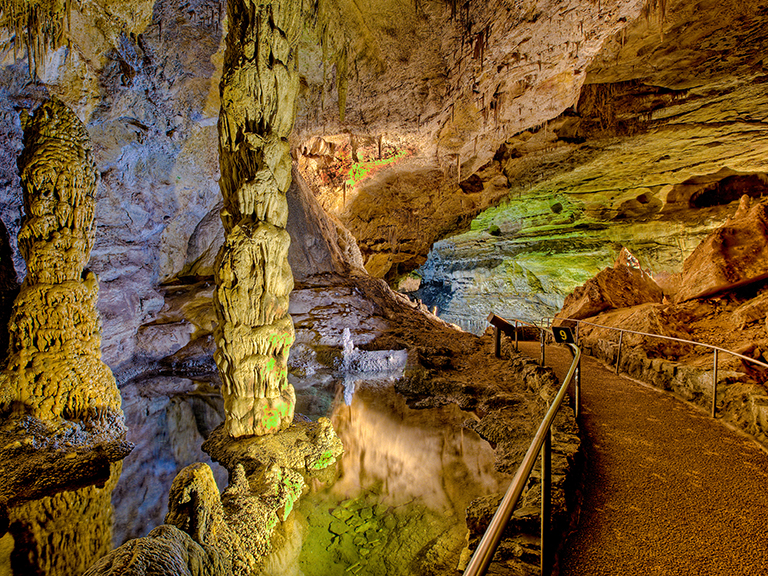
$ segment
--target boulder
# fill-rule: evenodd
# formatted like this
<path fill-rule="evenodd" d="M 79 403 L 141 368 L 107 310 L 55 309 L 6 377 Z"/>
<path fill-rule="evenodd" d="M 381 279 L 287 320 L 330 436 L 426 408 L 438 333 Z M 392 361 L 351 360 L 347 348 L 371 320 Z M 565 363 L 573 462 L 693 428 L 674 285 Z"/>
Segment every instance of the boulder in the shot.
<path fill-rule="evenodd" d="M 607 310 L 630 307 L 646 303 L 660 303 L 663 298 L 662 290 L 648 274 L 637 268 L 618 263 L 612 268 L 606 268 L 566 297 L 562 310 L 556 317 L 561 318 L 582 319 L 591 317 Z"/>
<path fill-rule="evenodd" d="M 768 200 L 755 202 L 745 195 L 741 198 L 738 210 L 723 226 L 710 234 L 684 262 L 681 286 L 676 296 L 678 302 L 705 297 L 760 281 L 768 278 Z"/>

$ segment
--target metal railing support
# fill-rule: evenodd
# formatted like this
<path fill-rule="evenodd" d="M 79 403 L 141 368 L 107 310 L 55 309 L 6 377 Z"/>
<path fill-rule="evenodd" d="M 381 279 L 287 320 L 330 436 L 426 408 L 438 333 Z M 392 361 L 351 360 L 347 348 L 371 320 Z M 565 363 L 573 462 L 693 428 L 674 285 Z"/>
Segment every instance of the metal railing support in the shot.
<path fill-rule="evenodd" d="M 574 385 L 573 401 L 574 407 L 574 417 L 578 418 L 580 414 L 581 381 L 581 358 L 579 358 L 576 369 L 573 381 Z M 579 325 L 577 322 L 574 332 L 574 340 L 577 347 L 579 346 Z"/>
<path fill-rule="evenodd" d="M 621 350 L 622 349 L 623 331 L 620 331 L 619 343 L 618 348 L 616 364 L 616 374 L 618 375 L 620 370 Z"/>
<path fill-rule="evenodd" d="M 550 530 L 551 508 L 551 430 L 547 430 L 541 452 L 541 530 L 540 547 L 541 557 L 540 562 L 541 566 L 541 576 L 548 576 L 551 564 L 550 557 L 551 557 L 549 537 Z"/>
<path fill-rule="evenodd" d="M 515 351 L 519 353 L 519 348 L 518 343 L 519 345 L 518 326 L 518 322 L 519 321 L 515 320 Z"/>
<path fill-rule="evenodd" d="M 716 348 L 714 351 L 713 373 L 712 392 L 711 418 L 716 416 L 717 391 L 718 369 L 718 351 Z"/>
<path fill-rule="evenodd" d="M 570 368 L 537 431 L 511 483 L 478 546 L 464 572 L 464 576 L 481 576 L 485 574 L 490 563 L 501 540 L 502 535 L 523 492 L 528 479 L 541 452 L 555 417 L 563 401 L 575 372 L 581 353 L 580 349 L 574 344 L 568 344 L 575 356 Z"/>
<path fill-rule="evenodd" d="M 501 330 L 497 326 L 493 326 L 494 342 L 494 353 L 496 358 L 501 358 Z"/>

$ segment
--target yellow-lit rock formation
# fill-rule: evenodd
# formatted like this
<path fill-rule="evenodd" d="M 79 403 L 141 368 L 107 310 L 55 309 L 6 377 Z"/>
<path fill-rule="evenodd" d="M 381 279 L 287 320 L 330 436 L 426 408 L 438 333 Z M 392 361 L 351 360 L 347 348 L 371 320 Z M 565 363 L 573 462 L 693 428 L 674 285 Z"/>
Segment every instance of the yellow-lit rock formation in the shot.
<path fill-rule="evenodd" d="M 100 359 L 100 319 L 97 311 L 98 283 L 95 274 L 83 270 L 89 259 L 95 236 L 93 220 L 97 174 L 87 130 L 73 112 L 58 100 L 51 100 L 40 106 L 33 117 L 26 121 L 24 151 L 18 162 L 24 193 L 24 216 L 19 238 L 19 248 L 27 263 L 28 273 L 13 307 L 9 328 L 10 338 L 8 368 L 0 378 L 0 411 L 31 415 L 42 420 L 83 420 L 107 412 L 121 414 L 119 393 L 110 369 Z"/>
<path fill-rule="evenodd" d="M 233 437 L 274 433 L 289 426 L 293 419 L 295 393 L 287 381 L 288 351 L 294 340 L 293 324 L 288 312 L 289 294 L 293 287 L 293 278 L 287 258 L 290 237 L 285 228 L 288 215 L 286 194 L 291 181 L 291 157 L 287 138 L 293 126 L 298 88 L 295 47 L 301 27 L 301 3 L 282 0 L 259 2 L 252 0 L 235 0 L 228 3 L 229 30 L 221 90 L 221 111 L 219 121 L 221 178 L 220 185 L 224 201 L 221 213 L 226 238 L 216 260 L 216 288 L 214 300 L 218 325 L 215 335 L 217 346 L 215 357 L 223 382 L 222 388 L 227 416 L 226 430 Z"/>

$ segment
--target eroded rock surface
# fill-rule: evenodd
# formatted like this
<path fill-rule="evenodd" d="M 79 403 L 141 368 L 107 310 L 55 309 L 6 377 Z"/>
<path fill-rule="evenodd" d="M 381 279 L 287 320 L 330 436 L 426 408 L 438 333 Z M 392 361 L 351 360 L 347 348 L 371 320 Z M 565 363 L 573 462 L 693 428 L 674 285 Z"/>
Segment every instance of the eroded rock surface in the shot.
<path fill-rule="evenodd" d="M 7 365 L 0 377 L 0 470 L 3 480 L 0 490 L 0 513 L 8 522 L 1 527 L 15 542 L 9 560 L 14 573 L 64 574 L 81 572 L 111 548 L 112 510 L 109 499 L 120 472 L 119 462 L 133 448 L 126 440 L 120 396 L 111 370 L 100 359 L 100 320 L 96 305 L 99 287 L 94 273 L 84 271 L 95 238 L 94 213 L 97 174 L 88 135 L 81 121 L 62 102 L 53 99 L 40 106 L 25 125 L 25 149 L 19 160 L 25 212 L 18 243 L 27 265 L 27 276 L 13 304 L 9 329 L 10 343 Z"/>
<path fill-rule="evenodd" d="M 109 478 L 110 463 L 121 459 L 131 450 L 125 436 L 120 396 L 110 369 L 100 359 L 100 320 L 96 305 L 98 286 L 95 274 L 83 271 L 96 235 L 93 226 L 94 196 L 97 176 L 87 131 L 72 111 L 56 99 L 39 107 L 25 128 L 25 150 L 18 163 L 25 192 L 25 215 L 18 241 L 27 264 L 28 273 L 13 306 L 9 328 L 10 343 L 7 367 L 0 376 L 0 412 L 5 418 L 2 425 L 3 453 L 0 462 L 5 478 L 0 501 L 6 504 Z"/>
<path fill-rule="evenodd" d="M 493 161 L 467 178 L 477 191 L 492 187 L 499 173 L 509 181 L 509 193 L 500 204 L 463 225 L 471 230 L 435 244 L 422 270 L 424 292 L 419 295 L 429 306 L 437 304 L 447 320 L 469 327 L 492 311 L 535 320 L 549 316 L 563 305 L 563 297 L 614 261 L 621 246 L 627 247 L 653 275 L 675 273 L 700 242 L 732 214 L 741 194 L 756 198 L 766 193 L 765 156 L 765 68 L 761 63 L 766 41 L 762 1 L 726 5 L 714 0 L 692 4 L 684 1 L 648 2 L 639 16 L 607 41 L 589 68 L 577 104 L 544 124 L 518 132 L 499 147 Z"/>
<path fill-rule="evenodd" d="M 174 479 L 169 496 L 169 506 L 164 525 L 156 528 L 145 537 L 132 540 L 107 555 L 86 572 L 88 576 L 157 574 L 162 575 L 207 573 L 221 575 L 246 576 L 253 574 L 271 548 L 270 540 L 278 523 L 288 518 L 305 485 L 305 478 L 333 464 L 343 449 L 329 422 L 324 419 L 317 423 L 296 423 L 287 430 L 272 435 L 242 439 L 231 439 L 223 424 L 216 435 L 206 443 L 207 449 L 229 466 L 231 482 L 221 495 L 211 470 L 207 464 L 197 463 L 184 468 Z"/>
<path fill-rule="evenodd" d="M 645 303 L 654 302 L 661 303 L 663 296 L 662 290 L 650 276 L 641 269 L 618 263 L 612 268 L 606 268 L 582 286 L 578 287 L 565 299 L 562 310 L 557 316 L 563 318 L 582 319 L 593 316 L 606 310 L 629 307 Z"/>
<path fill-rule="evenodd" d="M 3 412 L 29 413 L 45 421 L 57 418 L 80 419 L 96 416 L 100 411 L 120 413 L 120 397 L 111 372 L 100 358 L 100 321 L 97 309 L 98 283 L 94 273 L 82 271 L 88 261 L 95 236 L 93 221 L 97 175 L 87 132 L 74 113 L 58 100 L 52 100 L 38 108 L 25 130 L 25 150 L 19 161 L 20 174 L 25 191 L 25 217 L 19 236 L 19 246 L 27 264 L 27 277 L 15 302 L 10 325 L 10 358 L 0 389 Z"/>
<path fill-rule="evenodd" d="M 720 292 L 763 280 L 768 276 L 768 201 L 752 202 L 748 195 L 741 198 L 738 210 L 726 224 L 708 236 L 684 262 L 680 283 L 680 290 L 675 294 L 678 301 L 707 297 Z"/>
<path fill-rule="evenodd" d="M 37 574 L 54 575 L 81 574 L 112 549 L 113 508 L 110 501 L 112 493 L 120 473 L 121 465 L 117 463 L 108 468 L 106 483 L 66 491 L 27 502 L 9 510 L 7 537 L 12 538 L 15 545 L 10 557 L 10 568 L 13 574 Z"/>
<path fill-rule="evenodd" d="M 588 324 L 579 324 L 579 340 L 586 351 L 611 364 L 620 363 L 619 368 L 633 377 L 673 392 L 709 411 L 711 407 L 715 375 L 713 346 L 741 355 L 720 351 L 717 357 L 717 412 L 719 416 L 745 430 L 764 444 L 768 438 L 766 417 L 768 369 L 749 360 L 768 363 L 768 327 L 765 320 L 768 304 L 764 268 L 760 263 L 765 240 L 763 221 L 766 203 L 744 197 L 734 215 L 704 240 L 686 262 L 684 271 L 667 282 L 678 295 L 677 301 L 666 297 L 663 302 L 633 303 L 631 299 L 624 305 L 598 311 L 598 307 L 586 307 Z M 702 343 L 708 347 L 625 332 L 621 339 L 621 353 L 619 332 L 612 327 Z M 573 306 L 560 316 L 577 317 L 578 307 Z M 582 301 L 577 292 L 567 298 L 577 304 Z"/>

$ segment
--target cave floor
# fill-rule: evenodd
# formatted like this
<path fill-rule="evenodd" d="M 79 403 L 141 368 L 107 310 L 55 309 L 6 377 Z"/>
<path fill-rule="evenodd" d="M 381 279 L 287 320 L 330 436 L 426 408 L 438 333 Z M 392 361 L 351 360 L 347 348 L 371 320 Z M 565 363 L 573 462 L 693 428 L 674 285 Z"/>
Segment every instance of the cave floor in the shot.
<path fill-rule="evenodd" d="M 593 575 L 734 575 L 764 574 L 768 561 L 768 490 L 768 456 L 753 440 L 731 431 L 699 410 L 665 393 L 616 375 L 591 357 L 582 360 L 582 413 L 579 421 L 584 441 L 585 461 L 581 486 L 581 508 L 572 533 L 562 547 L 558 562 L 561 576 Z M 547 346 L 546 361 L 562 379 L 570 363 L 570 354 L 564 347 Z M 522 342 L 520 351 L 539 359 L 539 343 Z"/>

